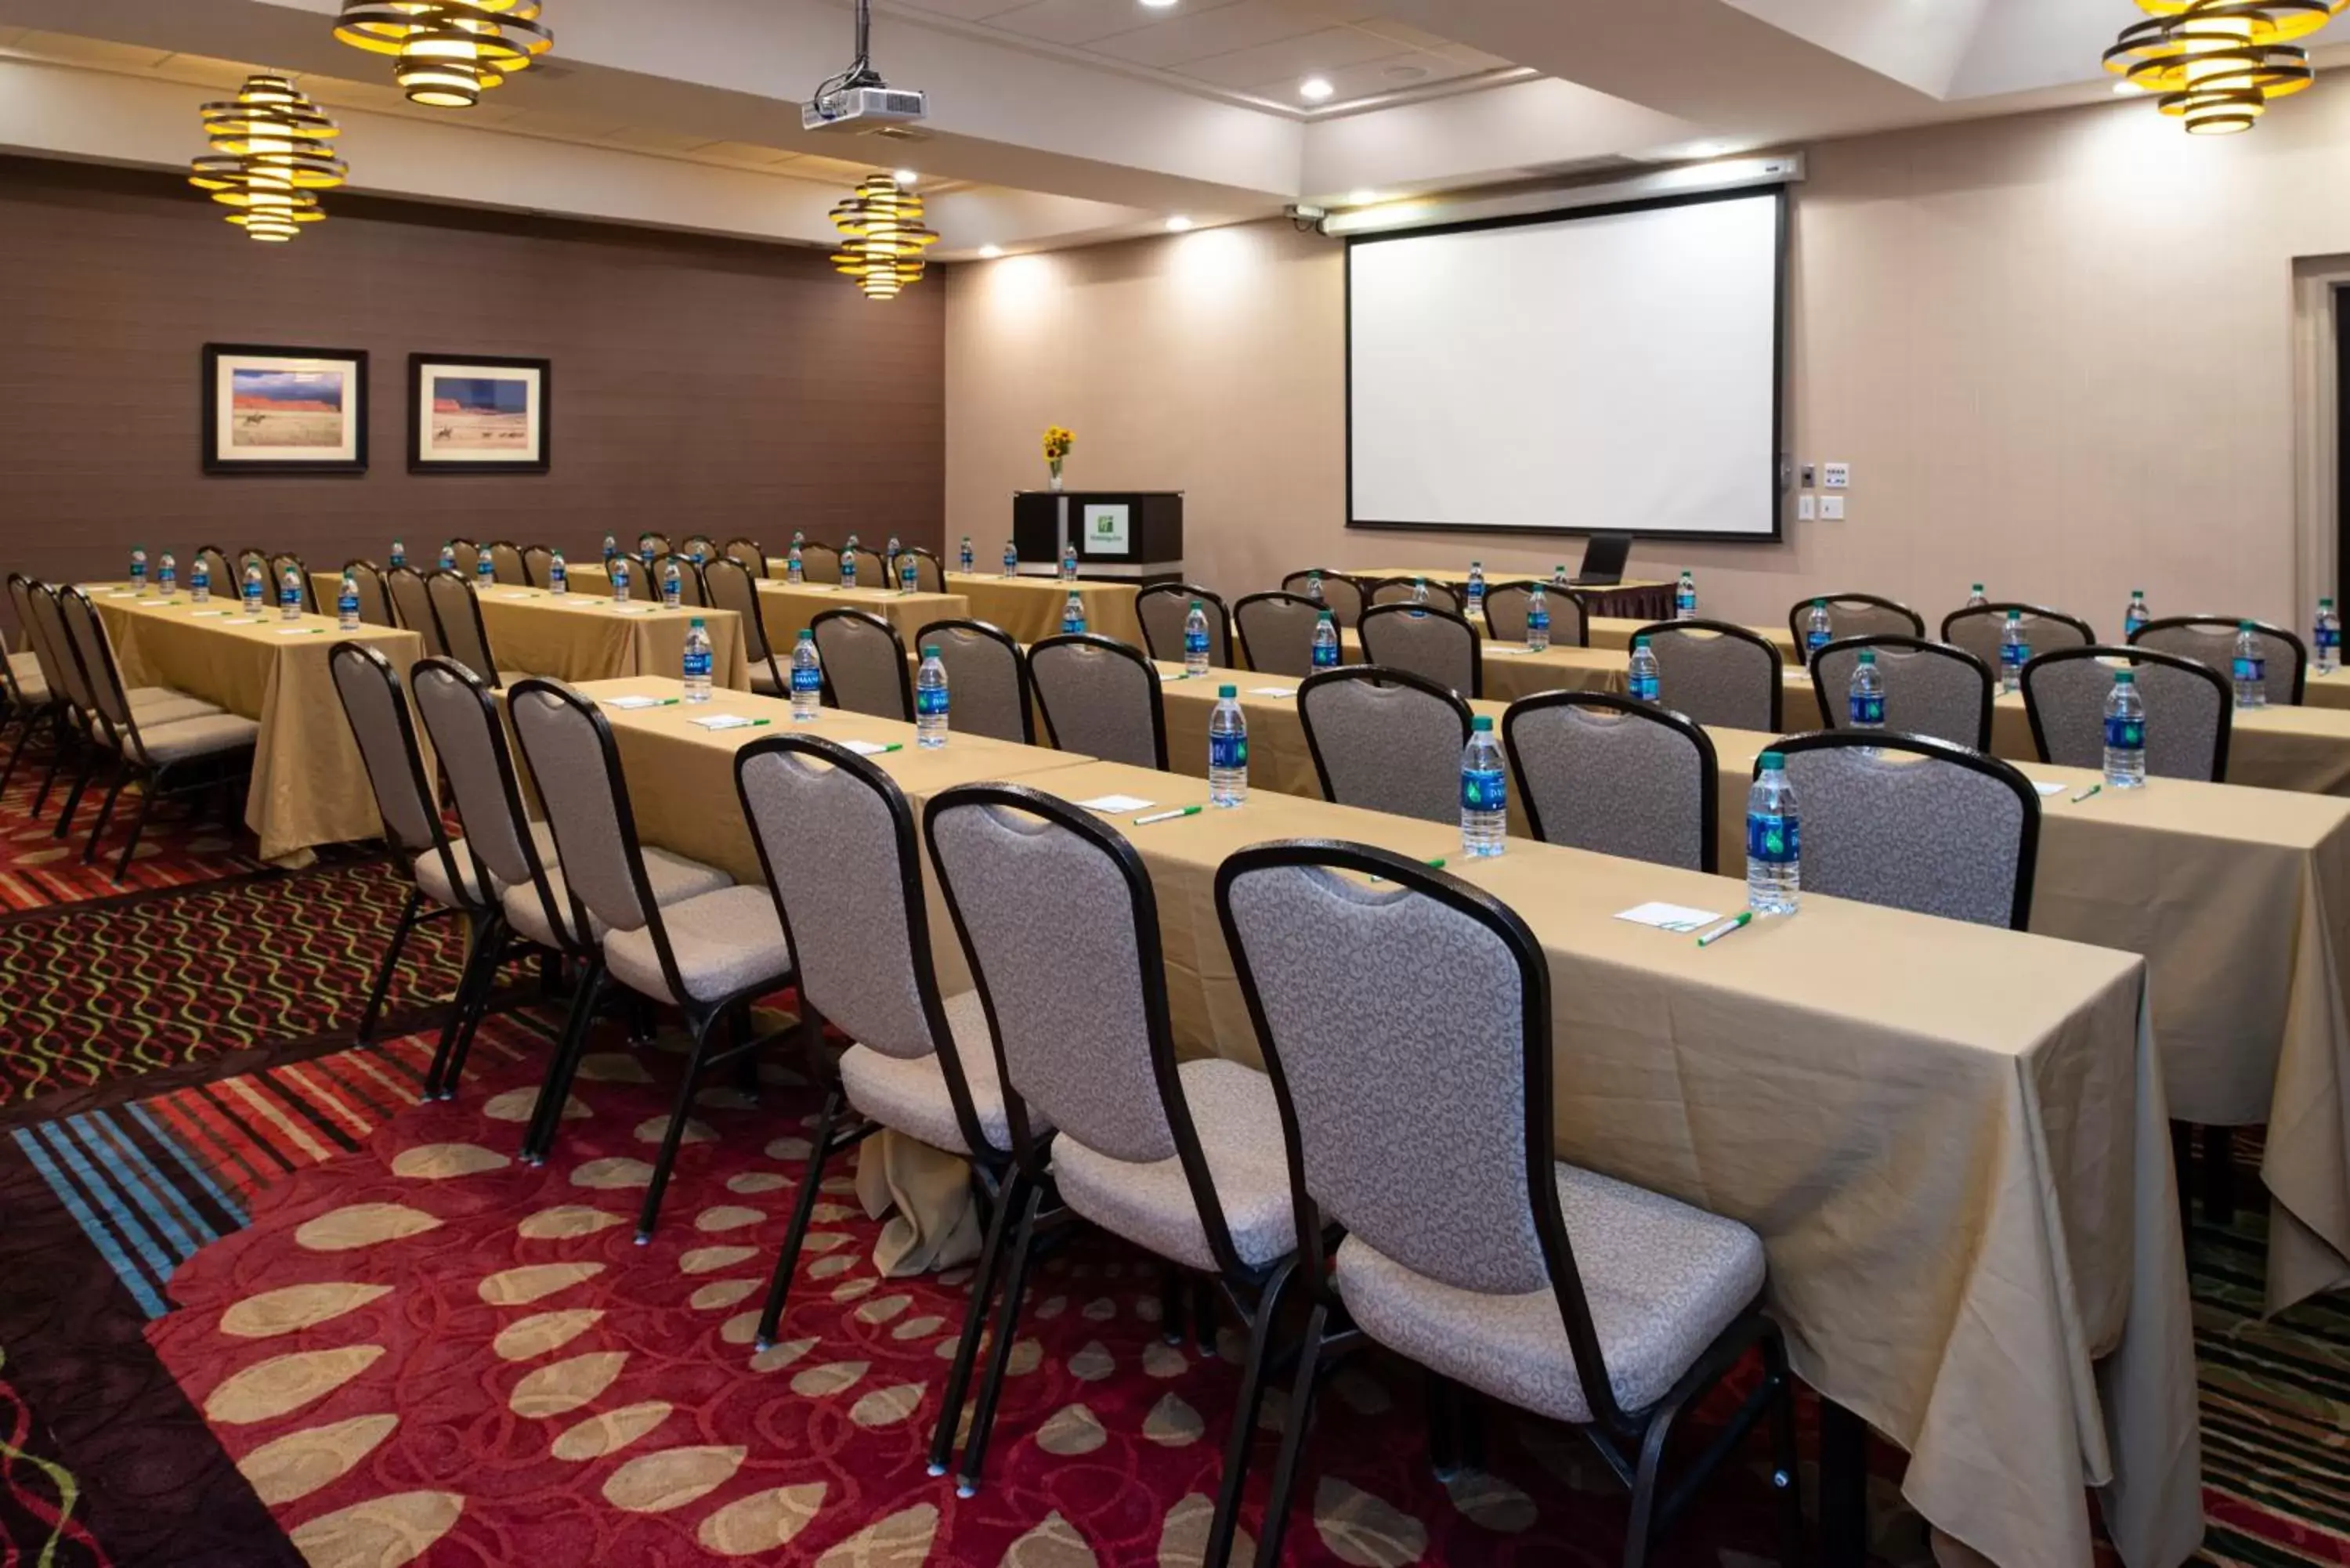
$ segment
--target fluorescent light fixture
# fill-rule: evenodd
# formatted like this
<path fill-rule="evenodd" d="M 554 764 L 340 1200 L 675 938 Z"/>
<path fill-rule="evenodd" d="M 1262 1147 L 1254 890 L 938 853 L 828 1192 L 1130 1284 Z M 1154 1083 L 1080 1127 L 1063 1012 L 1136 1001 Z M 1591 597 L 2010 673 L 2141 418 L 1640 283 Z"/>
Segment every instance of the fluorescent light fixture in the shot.
<path fill-rule="evenodd" d="M 1177 0 L 1140 0 L 1140 4 L 1147 8 L 1157 9 L 1164 9 L 1170 8 L 1177 4 Z"/>
<path fill-rule="evenodd" d="M 1003 253 L 999 245 L 993 244 L 986 244 L 980 246 L 977 254 L 983 259 L 994 259 L 1000 257 Z"/>
<path fill-rule="evenodd" d="M 1351 206 L 1366 206 L 1377 203 L 1381 198 L 1378 192 L 1367 189 L 1358 189 L 1349 192 L 1345 199 L 1345 204 Z"/>
<path fill-rule="evenodd" d="M 1193 227 L 1193 220 L 1183 214 L 1177 214 L 1167 218 L 1164 226 L 1167 231 L 1172 233 L 1180 233 L 1188 231 Z"/>
<path fill-rule="evenodd" d="M 1691 145 L 1689 151 L 1690 157 L 1708 159 L 1720 156 L 1730 151 L 1730 143 L 1719 141 L 1702 141 Z"/>
<path fill-rule="evenodd" d="M 1336 88 L 1327 78 L 1318 76 L 1313 76 L 1303 79 L 1297 88 L 1300 97 L 1309 101 L 1322 101 L 1333 96 Z"/>
<path fill-rule="evenodd" d="M 911 188 L 917 183 L 920 177 L 918 171 L 909 169 L 899 169 L 894 171 L 891 177 L 900 188 Z"/>

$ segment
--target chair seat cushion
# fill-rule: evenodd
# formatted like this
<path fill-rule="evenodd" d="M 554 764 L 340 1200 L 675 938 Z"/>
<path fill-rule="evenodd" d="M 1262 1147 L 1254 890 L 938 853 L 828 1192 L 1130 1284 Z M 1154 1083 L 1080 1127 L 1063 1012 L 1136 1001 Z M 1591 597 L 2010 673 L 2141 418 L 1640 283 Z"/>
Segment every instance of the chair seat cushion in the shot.
<path fill-rule="evenodd" d="M 662 908 L 732 886 L 732 879 L 723 870 L 646 845 L 640 853 L 655 902 Z M 550 922 L 535 889 L 526 886 L 502 890 L 502 902 L 507 919 L 520 933 L 544 946 L 563 948 L 571 944 Z M 550 864 L 547 872 L 548 889 L 565 932 L 568 931 L 571 917 L 569 896 L 561 870 Z M 591 936 L 599 941 L 609 928 L 590 915 Z"/>
<path fill-rule="evenodd" d="M 145 687 L 128 691 L 125 694 L 133 719 L 142 726 L 172 722 L 180 720 L 214 715 L 224 711 L 219 706 L 167 688 Z"/>
<path fill-rule="evenodd" d="M 462 899 L 452 890 L 442 857 L 436 852 L 428 850 L 416 857 L 411 867 L 417 886 L 427 897 L 444 907 L 473 909 L 484 902 L 478 885 L 476 864 L 463 837 L 452 839 L 450 846 L 464 887 Z M 543 821 L 530 824 L 531 837 L 543 865 L 552 870 L 557 860 L 550 829 Z M 506 886 L 493 875 L 491 878 L 493 895 L 503 896 Z"/>
<path fill-rule="evenodd" d="M 36 707 L 49 701 L 50 693 L 45 679 L 36 668 L 29 674 L 18 673 L 15 676 L 16 686 L 23 702 L 28 707 Z"/>
<path fill-rule="evenodd" d="M 666 981 L 650 929 L 608 933 L 602 939 L 606 961 L 614 978 L 644 994 L 660 1000 L 712 1002 L 762 982 L 781 983 L 792 971 L 791 956 L 772 895 L 763 887 L 731 887 L 662 907 L 660 917 L 688 996 L 675 997 Z"/>
<path fill-rule="evenodd" d="M 780 680 L 765 662 L 754 662 L 750 667 L 751 690 L 756 694 L 772 697 L 788 697 L 788 686 Z"/>
<path fill-rule="evenodd" d="M 159 723 L 140 713 L 137 717 L 139 742 L 149 759 L 157 763 L 182 762 L 253 747 L 257 742 L 260 727 L 255 721 L 217 711 Z"/>
<path fill-rule="evenodd" d="M 1663 1397 L 1712 1342 L 1755 1299 L 1766 1276 L 1763 1246 L 1751 1229 L 1641 1189 L 1560 1163 L 1555 1168 L 1561 1208 L 1615 1397 L 1626 1410 L 1639 1411 Z M 1592 1419 L 1553 1291 L 1546 1288 L 1522 1294 L 1494 1294 L 1457 1288 L 1414 1272 L 1350 1235 L 1335 1254 L 1335 1282 L 1348 1312 L 1369 1337 L 1451 1379 L 1528 1409 L 1574 1424 Z"/>
<path fill-rule="evenodd" d="M 1295 1250 L 1295 1210 L 1277 1100 L 1267 1075 L 1232 1061 L 1200 1060 L 1181 1064 L 1177 1072 L 1236 1252 L 1250 1266 L 1266 1264 Z M 1055 1182 L 1067 1205 L 1097 1225 L 1171 1260 L 1212 1272 L 1220 1267 L 1210 1248 L 1193 1194 L 1178 1158 L 1139 1164 L 1113 1158 L 1077 1142 L 1064 1130 L 1052 1149 Z"/>
<path fill-rule="evenodd" d="M 904 1060 L 858 1044 L 843 1054 L 839 1064 L 842 1085 L 851 1105 L 864 1116 L 940 1149 L 966 1156 L 971 1153 L 956 1116 L 942 1070 L 934 1054 Z M 1008 1151 L 1011 1145 L 1008 1117 L 983 1003 L 976 990 L 944 999 L 942 1005 L 981 1130 L 995 1151 Z M 1032 1131 L 1042 1131 L 1048 1125 L 1033 1105 L 1029 1111 Z"/>

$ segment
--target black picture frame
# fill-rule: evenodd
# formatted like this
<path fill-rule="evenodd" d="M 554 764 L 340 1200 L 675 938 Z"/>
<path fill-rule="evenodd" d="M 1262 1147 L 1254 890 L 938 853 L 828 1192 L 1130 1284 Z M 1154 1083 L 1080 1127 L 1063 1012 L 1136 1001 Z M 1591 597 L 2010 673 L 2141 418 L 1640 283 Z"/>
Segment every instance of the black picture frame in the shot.
<path fill-rule="evenodd" d="M 429 475 L 544 475 L 552 470 L 552 367 L 549 359 L 473 354 L 411 353 L 408 364 L 407 459 L 410 472 Z M 509 458 L 492 455 L 435 456 L 429 442 L 428 412 L 434 401 L 424 385 L 429 372 L 436 369 L 457 369 L 517 373 L 507 379 L 526 386 L 524 455 Z"/>
<path fill-rule="evenodd" d="M 212 475 L 287 476 L 364 473 L 369 463 L 369 354 L 365 350 L 208 342 L 202 349 L 200 449 L 203 472 Z M 339 438 L 330 449 L 325 442 L 305 447 L 287 443 L 281 449 L 300 453 L 286 457 L 237 456 L 236 430 L 224 421 L 223 391 L 228 386 L 227 419 L 241 418 L 232 379 L 241 372 L 315 376 L 328 370 L 342 376 Z M 256 408 L 249 415 L 256 423 L 267 416 Z M 256 443 L 243 450 L 259 452 L 271 449 Z M 318 410 L 288 409 L 288 416 Z"/>

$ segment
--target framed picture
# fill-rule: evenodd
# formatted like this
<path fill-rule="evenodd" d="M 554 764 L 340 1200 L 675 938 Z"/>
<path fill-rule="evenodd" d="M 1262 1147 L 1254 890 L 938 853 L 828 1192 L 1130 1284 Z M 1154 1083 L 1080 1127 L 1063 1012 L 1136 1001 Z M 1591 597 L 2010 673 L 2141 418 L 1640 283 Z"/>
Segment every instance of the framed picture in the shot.
<path fill-rule="evenodd" d="M 545 359 L 412 354 L 409 370 L 409 468 L 419 473 L 545 473 L 549 471 L 551 449 L 551 365 Z"/>
<path fill-rule="evenodd" d="M 209 473 L 305 474 L 363 472 L 368 463 L 367 393 L 368 356 L 364 351 L 207 343 L 203 351 L 203 467 Z"/>

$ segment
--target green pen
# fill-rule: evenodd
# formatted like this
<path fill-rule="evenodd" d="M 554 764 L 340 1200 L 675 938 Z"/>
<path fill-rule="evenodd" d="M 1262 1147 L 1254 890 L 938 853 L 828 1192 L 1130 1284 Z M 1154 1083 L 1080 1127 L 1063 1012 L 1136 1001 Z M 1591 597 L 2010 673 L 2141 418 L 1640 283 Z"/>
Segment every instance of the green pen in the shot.
<path fill-rule="evenodd" d="M 1445 857 L 1440 857 L 1429 860 L 1424 863 L 1430 868 L 1440 869 L 1446 867 L 1447 862 Z"/>
<path fill-rule="evenodd" d="M 1199 815 L 1204 810 L 1201 805 L 1191 805 L 1181 807 L 1148 815 L 1139 815 L 1131 819 L 1133 826 L 1146 826 Z"/>
<path fill-rule="evenodd" d="M 886 754 L 904 749 L 903 742 L 890 742 L 882 746 L 879 754 Z M 763 720 L 758 722 L 764 723 L 768 722 Z"/>
<path fill-rule="evenodd" d="M 2088 789 L 2081 794 L 2071 797 L 2069 803 L 2079 804 L 2102 792 L 2102 784 L 2094 784 Z"/>

